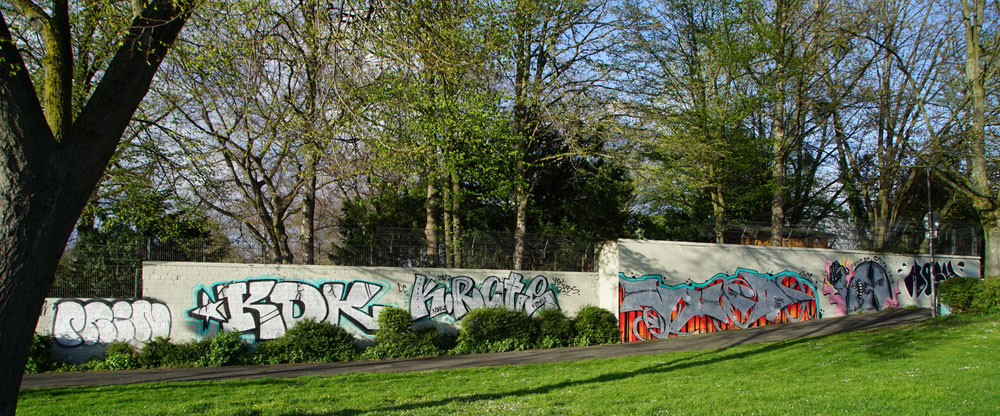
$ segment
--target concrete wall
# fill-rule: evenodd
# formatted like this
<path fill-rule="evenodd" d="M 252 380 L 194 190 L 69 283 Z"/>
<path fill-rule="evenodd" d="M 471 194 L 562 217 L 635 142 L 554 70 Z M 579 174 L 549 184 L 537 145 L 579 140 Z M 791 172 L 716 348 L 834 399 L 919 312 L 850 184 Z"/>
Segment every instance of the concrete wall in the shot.
<path fill-rule="evenodd" d="M 572 317 L 584 305 L 597 305 L 617 313 L 623 342 L 832 316 L 912 305 L 930 306 L 929 281 L 956 276 L 979 276 L 979 258 L 938 255 L 932 268 L 928 258 L 823 249 L 783 248 L 637 240 L 620 240 L 605 243 L 599 252 L 597 273 L 547 272 L 514 272 L 503 270 L 432 269 L 165 262 L 148 262 L 143 265 L 144 299 L 47 299 L 36 331 L 56 335 L 56 357 L 77 361 L 102 352 L 105 344 L 121 340 L 139 344 L 161 335 L 180 342 L 214 336 L 219 330 L 244 332 L 253 341 L 276 339 L 299 320 L 310 318 L 331 322 L 347 329 L 363 341 L 371 338 L 377 329 L 377 314 L 387 306 L 406 308 L 420 325 L 432 325 L 453 332 L 464 315 L 473 307 L 498 305 L 535 314 L 541 308 L 559 308 Z"/>
<path fill-rule="evenodd" d="M 878 310 L 891 307 L 930 306 L 930 282 L 956 276 L 980 276 L 979 258 L 962 256 L 937 256 L 932 266 L 928 257 L 881 254 L 857 251 L 708 244 L 635 240 L 619 240 L 610 254 L 604 256 L 602 276 L 617 270 L 620 285 L 619 310 L 620 330 L 623 340 L 629 341 L 827 317 Z"/>
<path fill-rule="evenodd" d="M 432 325 L 443 331 L 456 331 L 462 317 L 474 307 L 499 305 L 533 314 L 544 308 L 558 308 L 572 317 L 582 306 L 599 304 L 598 294 L 604 292 L 613 298 L 614 291 L 599 290 L 596 273 L 551 272 L 514 272 L 503 270 L 428 269 L 170 262 L 145 262 L 143 266 L 143 299 L 47 299 L 36 328 L 38 333 L 51 333 L 56 337 L 55 357 L 76 363 L 102 353 L 107 343 L 122 341 L 140 344 L 159 336 L 168 336 L 178 343 L 214 336 L 220 330 L 245 332 L 251 341 L 264 341 L 279 337 L 299 320 L 310 318 L 332 322 L 352 332 L 362 343 L 372 338 L 377 328 L 377 316 L 384 307 L 393 306 L 408 309 L 420 327 Z"/>

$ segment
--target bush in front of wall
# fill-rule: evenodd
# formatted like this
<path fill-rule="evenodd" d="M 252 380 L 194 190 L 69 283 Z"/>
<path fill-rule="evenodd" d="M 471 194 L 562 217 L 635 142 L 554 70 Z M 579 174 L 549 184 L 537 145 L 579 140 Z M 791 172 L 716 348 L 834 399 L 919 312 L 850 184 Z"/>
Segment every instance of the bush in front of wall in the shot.
<path fill-rule="evenodd" d="M 574 328 L 576 332 L 576 336 L 574 340 L 574 344 L 580 346 L 616 343 L 619 341 L 618 324 L 617 320 L 613 313 L 605 309 L 595 306 L 585 306 L 578 312 L 574 321 Z"/>
<path fill-rule="evenodd" d="M 388 337 L 407 334 L 412 332 L 413 321 L 410 312 L 405 309 L 394 307 L 387 307 L 381 310 L 377 319 L 378 325 L 378 329 L 376 332 L 376 339 L 380 336 L 384 337 Z"/>
<path fill-rule="evenodd" d="M 973 299 L 971 307 L 975 310 L 990 313 L 1000 313 L 1000 276 L 995 276 L 984 279 Z"/>
<path fill-rule="evenodd" d="M 99 369 L 108 370 L 120 370 L 138 368 L 139 364 L 138 355 L 135 346 L 125 342 L 115 342 L 108 345 L 105 353 L 105 357 L 103 361 L 103 365 L 97 363 Z"/>
<path fill-rule="evenodd" d="M 375 344 L 364 351 L 362 357 L 366 359 L 405 358 L 421 356 L 435 356 L 440 355 L 441 351 L 436 345 L 438 332 L 433 326 L 414 331 L 412 327 L 413 322 L 410 314 L 407 310 L 395 307 L 387 307 L 382 310 L 378 318 L 379 327 L 375 335 Z"/>
<path fill-rule="evenodd" d="M 242 364 L 247 360 L 248 354 L 248 345 L 237 332 L 220 332 L 216 337 L 211 339 L 205 355 L 201 357 L 199 364 L 203 366 L 222 366 Z"/>
<path fill-rule="evenodd" d="M 538 327 L 538 345 L 543 348 L 547 348 L 560 347 L 572 345 L 575 334 L 572 321 L 560 309 L 547 309 L 540 310 L 535 320 Z"/>
<path fill-rule="evenodd" d="M 51 357 L 51 349 L 54 337 L 50 335 L 35 334 L 29 347 L 29 353 L 27 362 L 25 368 L 25 373 L 31 374 L 44 372 L 52 369 L 54 364 Z"/>
<path fill-rule="evenodd" d="M 179 344 L 172 343 L 169 338 L 160 336 L 144 344 L 138 354 L 138 365 L 143 368 L 176 367 L 189 367 L 199 365 L 199 360 L 208 353 L 211 345 L 211 339 Z"/>
<path fill-rule="evenodd" d="M 354 337 L 344 329 L 325 321 L 319 321 L 312 319 L 306 319 L 296 323 L 293 327 L 288 329 L 282 337 L 259 344 L 253 355 L 253 362 L 263 364 L 283 363 L 347 361 L 353 359 L 357 351 L 354 341 Z"/>
<path fill-rule="evenodd" d="M 966 277 L 953 277 L 940 283 L 938 287 L 940 301 L 957 313 L 966 312 L 972 309 L 973 300 L 977 293 L 981 291 L 982 280 L 978 278 Z"/>
<path fill-rule="evenodd" d="M 464 316 L 454 352 L 459 354 L 497 352 L 530 349 L 533 345 L 535 326 L 530 318 L 523 312 L 510 310 L 503 307 L 474 309 Z"/>

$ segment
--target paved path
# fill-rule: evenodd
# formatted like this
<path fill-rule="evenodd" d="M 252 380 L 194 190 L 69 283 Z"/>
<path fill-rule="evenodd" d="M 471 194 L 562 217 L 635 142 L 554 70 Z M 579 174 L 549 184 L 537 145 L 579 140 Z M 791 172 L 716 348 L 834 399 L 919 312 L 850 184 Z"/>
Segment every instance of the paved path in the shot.
<path fill-rule="evenodd" d="M 296 364 L 114 371 L 49 373 L 24 375 L 21 385 L 21 389 L 79 386 L 97 386 L 155 382 L 242 379 L 271 377 L 276 378 L 340 374 L 355 372 L 363 373 L 402 372 L 570 361 L 682 351 L 716 349 L 739 345 L 827 335 L 837 333 L 895 326 L 916 322 L 930 317 L 930 309 L 891 309 L 886 311 L 733 331 L 729 331 L 626 344 L 564 348 L 484 354 L 378 361 L 360 361 L 312 364 Z"/>

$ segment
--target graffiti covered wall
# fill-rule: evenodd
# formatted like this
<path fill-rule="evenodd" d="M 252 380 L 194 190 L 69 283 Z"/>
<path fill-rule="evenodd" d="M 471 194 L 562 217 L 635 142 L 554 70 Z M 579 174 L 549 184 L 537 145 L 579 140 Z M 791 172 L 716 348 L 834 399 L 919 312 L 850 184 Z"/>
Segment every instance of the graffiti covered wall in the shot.
<path fill-rule="evenodd" d="M 620 335 L 625 342 L 704 332 L 744 328 L 776 323 L 838 316 L 913 305 L 923 307 L 930 307 L 931 282 L 958 276 L 979 276 L 979 258 L 956 256 L 938 256 L 933 265 L 923 257 L 818 249 L 708 244 L 638 240 L 617 240 L 601 257 L 601 280 L 617 274 Z"/>
<path fill-rule="evenodd" d="M 785 322 L 816 319 L 816 291 L 811 282 L 803 279 L 795 273 L 786 271 L 773 275 L 760 273 L 754 270 L 738 269 L 734 275 L 719 274 L 701 283 L 688 283 L 677 285 L 666 285 L 662 276 L 653 274 L 633 279 L 620 274 L 620 332 L 623 342 L 740 328 L 746 328 Z"/>
<path fill-rule="evenodd" d="M 456 330 L 459 322 L 471 309 L 484 306 L 500 306 L 533 314 L 544 308 L 557 308 L 571 314 L 584 305 L 596 303 L 596 273 L 544 272 L 518 272 L 495 270 L 429 269 L 286 265 L 253 265 L 206 263 L 149 262 L 144 264 L 144 294 L 169 304 L 173 317 L 172 337 L 178 341 L 214 336 L 219 330 L 243 333 L 249 341 L 264 341 L 280 337 L 297 322 L 306 319 L 325 321 L 343 327 L 360 339 L 370 339 L 378 329 L 377 318 L 382 309 L 390 306 L 407 309 L 418 323 Z"/>
<path fill-rule="evenodd" d="M 108 342 L 125 341 L 138 344 L 163 335 L 180 342 L 212 337 L 219 331 L 236 331 L 252 342 L 277 338 L 297 322 L 309 318 L 341 325 L 361 340 L 370 339 L 377 330 L 377 315 L 388 306 L 406 308 L 418 323 L 453 331 L 472 308 L 494 305 L 535 314 L 546 308 L 560 309 L 572 317 L 584 305 L 597 305 L 618 313 L 622 341 L 634 341 L 839 316 L 913 305 L 929 307 L 931 282 L 958 276 L 979 276 L 979 258 L 939 255 L 933 263 L 923 257 L 884 255 L 866 252 L 632 240 L 618 240 L 604 244 L 598 256 L 598 272 L 589 273 L 482 270 L 163 262 L 143 263 L 143 299 L 47 299 L 35 331 L 56 335 L 57 356 L 75 355 L 84 358 L 101 353 Z"/>

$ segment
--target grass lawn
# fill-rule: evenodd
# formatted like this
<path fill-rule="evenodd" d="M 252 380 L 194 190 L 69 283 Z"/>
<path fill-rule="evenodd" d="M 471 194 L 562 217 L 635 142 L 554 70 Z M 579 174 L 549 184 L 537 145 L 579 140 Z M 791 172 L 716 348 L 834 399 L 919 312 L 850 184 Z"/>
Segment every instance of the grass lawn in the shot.
<path fill-rule="evenodd" d="M 951 317 L 931 320 L 897 329 L 868 331 L 715 350 L 547 364 L 396 374 L 353 374 L 338 376 L 215 382 L 178 382 L 109 387 L 42 389 L 20 392 L 19 415 L 55 415 L 208 414 L 217 415 L 494 414 L 620 414 L 624 415 L 689 414 L 860 414 L 979 415 L 1000 414 L 1000 324 L 997 317 Z"/>

